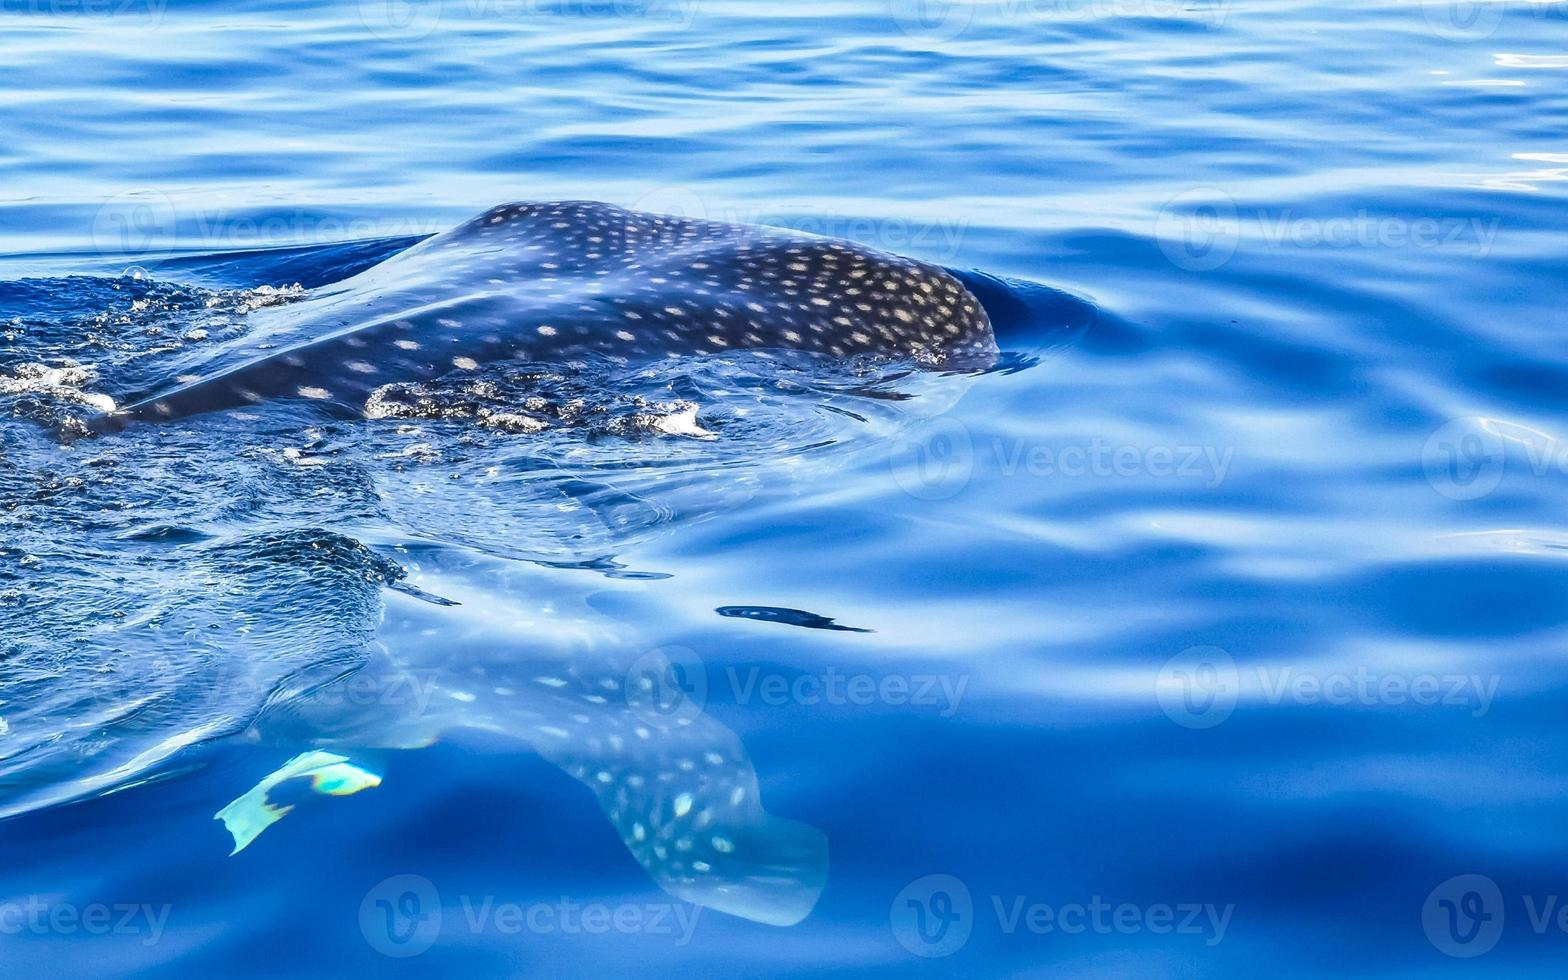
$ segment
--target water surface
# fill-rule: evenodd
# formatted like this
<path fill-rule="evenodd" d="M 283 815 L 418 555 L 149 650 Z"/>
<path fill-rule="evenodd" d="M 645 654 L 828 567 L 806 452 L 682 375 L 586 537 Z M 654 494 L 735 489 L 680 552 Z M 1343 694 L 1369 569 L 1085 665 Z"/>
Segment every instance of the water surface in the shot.
<path fill-rule="evenodd" d="M 1564 180 L 1568 173 L 1568 8 L 1559 3 L 1084 2 L 901 6 L 844 0 L 789 12 L 714 0 L 318 4 L 255 2 L 0 7 L 7 84 L 0 96 L 0 717 L 0 914 L 6 973 L 603 975 L 612 972 L 1169 976 L 1555 974 L 1568 938 L 1552 918 L 1568 886 L 1564 532 Z M 895 365 L 685 358 L 646 375 L 581 364 L 529 381 L 553 424 L 525 434 L 446 417 L 343 422 L 294 401 L 62 444 L 53 426 L 100 395 L 150 382 L 246 329 L 254 312 L 355 273 L 490 206 L 517 199 L 582 199 L 836 235 L 946 266 L 1046 284 L 1058 317 L 1009 333 L 1004 370 L 946 375 Z M 741 793 L 727 895 L 681 885 L 618 809 L 614 790 L 667 773 L 675 791 L 642 804 L 671 814 L 700 763 L 690 814 Z M 268 798 L 293 809 L 244 845 L 214 815 L 302 756 Z M 643 422 L 689 405 L 717 440 L 673 436 Z M 639 676 L 674 682 L 650 700 L 582 697 Z M 542 729 L 585 729 L 564 751 Z"/>

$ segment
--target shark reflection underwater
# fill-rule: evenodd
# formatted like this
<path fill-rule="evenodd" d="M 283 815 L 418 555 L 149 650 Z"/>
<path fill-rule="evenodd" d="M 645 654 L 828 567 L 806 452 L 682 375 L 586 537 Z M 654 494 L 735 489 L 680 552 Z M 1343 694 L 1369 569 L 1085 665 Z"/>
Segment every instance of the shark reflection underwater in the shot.
<path fill-rule="evenodd" d="M 375 761 L 381 751 L 423 749 L 456 732 L 472 731 L 521 741 L 588 789 L 631 855 L 657 885 L 680 900 L 765 924 L 791 926 L 810 914 L 828 877 L 828 841 L 816 827 L 770 814 L 763 808 L 757 775 L 739 737 L 704 708 L 705 676 L 694 652 L 683 648 L 640 649 L 591 607 L 597 586 L 533 581 L 544 569 L 439 547 L 395 548 L 408 576 L 387 593 L 385 610 L 363 667 L 293 697 L 275 697 L 248 730 L 247 737 L 263 744 L 310 745 L 216 814 L 233 836 L 235 855 L 294 808 L 300 795 L 278 790 L 296 779 L 318 793 L 334 797 L 371 789 L 382 783 Z"/>
<path fill-rule="evenodd" d="M 871 354 L 906 356 L 933 368 L 987 367 L 999 353 L 986 310 L 964 283 L 942 268 L 854 243 L 779 229 L 644 213 L 592 201 L 500 205 L 340 283 L 319 288 L 299 302 L 255 311 L 250 334 L 222 345 L 166 385 L 129 395 L 123 407 L 98 422 L 100 430 L 140 420 L 164 420 L 285 398 L 314 400 L 353 413 L 376 414 L 377 396 L 393 386 L 509 362 L 548 363 L 598 355 L 626 365 L 672 356 L 743 350 L 809 351 L 835 357 Z"/>

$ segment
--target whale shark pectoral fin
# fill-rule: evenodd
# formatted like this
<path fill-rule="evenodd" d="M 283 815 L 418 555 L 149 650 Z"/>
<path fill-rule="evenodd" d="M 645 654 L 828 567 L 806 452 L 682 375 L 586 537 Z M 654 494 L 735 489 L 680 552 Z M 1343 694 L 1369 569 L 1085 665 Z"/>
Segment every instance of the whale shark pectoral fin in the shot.
<path fill-rule="evenodd" d="M 349 795 L 380 785 L 381 777 L 350 762 L 346 757 L 318 750 L 298 755 L 261 780 L 250 790 L 217 812 L 213 818 L 222 821 L 234 839 L 233 856 L 243 850 L 265 830 L 294 809 L 293 804 L 277 805 L 268 800 L 269 793 L 280 784 L 295 778 L 309 778 L 314 792 L 324 795 L 339 796 Z"/>

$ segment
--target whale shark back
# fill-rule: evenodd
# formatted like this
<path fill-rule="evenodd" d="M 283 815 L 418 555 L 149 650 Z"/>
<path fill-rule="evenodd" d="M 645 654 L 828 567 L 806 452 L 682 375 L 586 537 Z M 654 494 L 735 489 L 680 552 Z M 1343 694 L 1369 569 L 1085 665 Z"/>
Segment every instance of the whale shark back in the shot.
<path fill-rule="evenodd" d="M 930 367 L 985 366 L 998 352 L 986 311 L 964 285 L 945 269 L 857 244 L 779 229 L 647 214 L 593 202 L 511 204 L 495 208 L 297 303 L 256 311 L 253 331 L 218 350 L 176 385 L 135 396 L 116 420 L 172 418 L 279 398 L 310 398 L 361 412 L 369 396 L 387 384 L 426 380 L 506 362 L 558 362 L 598 355 L 622 363 L 743 349 L 807 351 L 837 357 L 873 354 L 909 357 Z"/>

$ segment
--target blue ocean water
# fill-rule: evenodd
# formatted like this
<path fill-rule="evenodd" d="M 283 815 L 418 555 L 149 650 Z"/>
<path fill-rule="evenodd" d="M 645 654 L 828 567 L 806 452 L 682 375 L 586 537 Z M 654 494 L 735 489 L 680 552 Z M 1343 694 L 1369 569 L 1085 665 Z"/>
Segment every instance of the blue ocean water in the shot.
<path fill-rule="evenodd" d="M 1568 588 L 1564 200 L 1568 177 L 1568 4 L 1548 1 L 990 0 L 904 4 L 843 0 L 792 8 L 720 0 L 2 1 L 0 11 L 0 654 L 0 976 L 826 974 L 1153 976 L 1558 974 L 1567 946 Z M 569 198 L 833 235 L 947 266 L 1048 285 L 1048 317 L 1002 330 L 1014 292 L 988 296 L 1009 361 L 990 373 L 856 372 L 728 358 L 686 359 L 645 377 L 564 370 L 539 395 L 562 424 L 528 435 L 443 417 L 344 425 L 297 403 L 61 442 L 60 420 L 170 373 L 265 310 L 363 269 L 494 204 Z M 681 885 L 660 833 L 711 811 L 744 833 L 703 832 L 707 885 Z M 614 424 L 677 398 L 718 438 L 697 439 Z"/>

